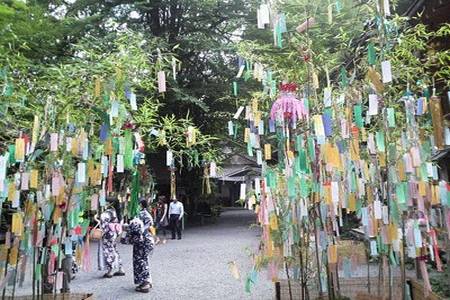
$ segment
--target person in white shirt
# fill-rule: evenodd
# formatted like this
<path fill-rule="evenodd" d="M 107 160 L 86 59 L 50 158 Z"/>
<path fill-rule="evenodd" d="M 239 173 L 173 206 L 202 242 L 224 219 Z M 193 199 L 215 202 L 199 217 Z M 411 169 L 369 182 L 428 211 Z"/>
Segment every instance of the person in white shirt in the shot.
<path fill-rule="evenodd" d="M 179 240 L 181 239 L 181 221 L 183 217 L 184 213 L 184 208 L 183 203 L 179 202 L 177 199 L 173 199 L 169 207 L 169 219 L 172 236 L 173 241 L 175 239 L 176 235 Z"/>

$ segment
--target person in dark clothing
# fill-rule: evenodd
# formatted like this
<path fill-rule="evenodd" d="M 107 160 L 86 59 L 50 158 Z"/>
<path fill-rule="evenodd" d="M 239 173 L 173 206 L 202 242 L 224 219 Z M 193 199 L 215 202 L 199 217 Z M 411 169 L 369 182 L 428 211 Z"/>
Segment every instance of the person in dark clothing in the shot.
<path fill-rule="evenodd" d="M 150 231 L 150 227 L 153 226 L 153 219 L 151 215 L 148 211 L 148 203 L 146 199 L 141 199 L 140 202 L 141 210 L 138 216 L 131 221 L 128 230 L 130 237 L 130 241 L 133 245 L 133 260 L 134 282 L 137 286 L 136 291 L 144 293 L 148 293 L 152 285 L 152 281 L 149 262 L 149 257 L 153 250 L 154 246 L 154 239 Z"/>
<path fill-rule="evenodd" d="M 169 210 L 169 220 L 171 229 L 172 237 L 173 241 L 177 236 L 180 241 L 181 237 L 181 221 L 184 215 L 184 208 L 183 203 L 179 202 L 176 198 L 170 203 Z"/>
<path fill-rule="evenodd" d="M 168 206 L 166 202 L 166 197 L 164 196 L 158 196 L 158 201 L 155 212 L 155 221 L 157 230 L 162 232 L 165 237 L 166 233 L 166 229 L 169 224 L 167 213 L 168 213 Z"/>
<path fill-rule="evenodd" d="M 100 222 L 103 234 L 102 238 L 103 254 L 104 261 L 107 271 L 103 277 L 106 278 L 111 278 L 114 276 L 124 276 L 125 274 L 122 268 L 122 262 L 118 251 L 117 250 L 117 240 L 121 233 L 122 227 L 118 220 L 116 210 L 114 207 L 114 203 L 119 200 L 112 198 L 108 198 L 108 207 L 100 216 Z M 118 271 L 113 273 L 113 269 L 118 267 Z"/>

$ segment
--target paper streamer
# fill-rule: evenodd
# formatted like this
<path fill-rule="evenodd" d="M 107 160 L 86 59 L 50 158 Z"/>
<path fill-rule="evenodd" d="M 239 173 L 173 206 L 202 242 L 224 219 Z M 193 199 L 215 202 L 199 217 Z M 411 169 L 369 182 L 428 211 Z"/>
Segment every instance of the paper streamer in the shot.
<path fill-rule="evenodd" d="M 388 83 L 392 82 L 392 76 L 391 65 L 390 61 L 384 61 L 381 63 L 382 73 L 382 79 L 383 83 Z"/>
<path fill-rule="evenodd" d="M 166 92 L 166 76 L 164 71 L 159 71 L 157 75 L 158 79 L 158 89 L 159 93 L 163 93 Z"/>

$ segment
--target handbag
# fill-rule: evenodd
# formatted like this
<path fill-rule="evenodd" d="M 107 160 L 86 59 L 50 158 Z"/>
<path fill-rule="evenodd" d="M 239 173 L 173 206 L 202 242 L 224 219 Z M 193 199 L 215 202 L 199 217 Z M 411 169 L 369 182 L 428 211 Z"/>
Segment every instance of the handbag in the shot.
<path fill-rule="evenodd" d="M 95 227 L 90 230 L 90 239 L 93 240 L 101 240 L 103 235 L 103 231 L 99 228 L 98 229 L 99 225 L 98 223 Z"/>
<path fill-rule="evenodd" d="M 169 224 L 168 219 L 166 216 L 164 219 L 160 224 L 160 226 L 165 227 L 167 227 Z"/>

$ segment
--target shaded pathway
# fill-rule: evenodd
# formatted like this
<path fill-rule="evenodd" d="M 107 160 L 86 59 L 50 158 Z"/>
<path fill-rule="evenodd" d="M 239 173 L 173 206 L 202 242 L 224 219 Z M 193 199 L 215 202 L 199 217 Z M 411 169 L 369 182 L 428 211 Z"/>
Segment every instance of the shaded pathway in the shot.
<path fill-rule="evenodd" d="M 258 244 L 258 230 L 249 227 L 254 221 L 254 214 L 246 210 L 228 210 L 223 212 L 217 223 L 209 225 L 187 229 L 182 240 L 169 241 L 164 245 L 158 245 L 155 250 L 151 262 L 154 287 L 149 294 L 139 294 L 134 291 L 132 275 L 131 245 L 120 245 L 119 250 L 123 260 L 127 276 L 110 279 L 104 279 L 100 278 L 103 273 L 95 270 L 90 273 L 80 272 L 72 283 L 71 288 L 73 292 L 90 291 L 95 292 L 95 299 L 249 299 L 274 299 L 273 283 L 266 279 L 265 273 L 260 274 L 257 284 L 252 290 L 252 294 L 247 294 L 244 289 L 245 276 L 252 266 L 248 254 L 255 250 Z M 229 261 L 236 261 L 241 273 L 241 279 L 237 280 L 232 277 L 228 267 Z M 96 268 L 96 244 L 92 251 L 93 268 Z"/>

